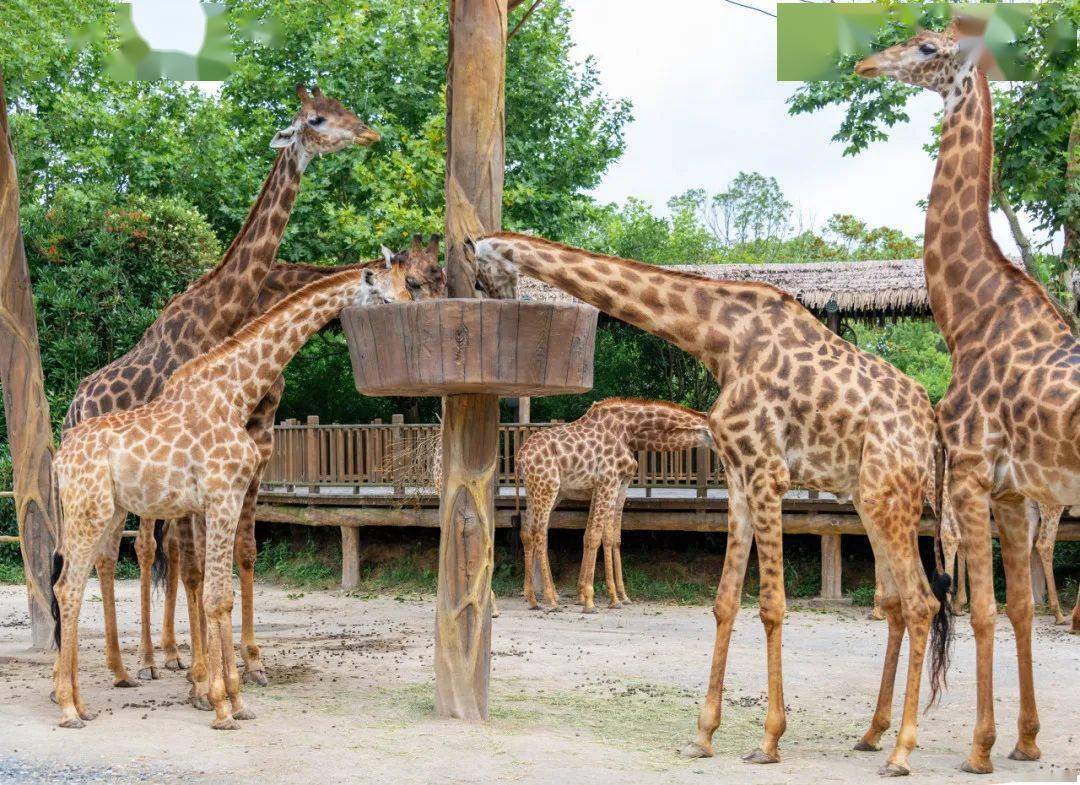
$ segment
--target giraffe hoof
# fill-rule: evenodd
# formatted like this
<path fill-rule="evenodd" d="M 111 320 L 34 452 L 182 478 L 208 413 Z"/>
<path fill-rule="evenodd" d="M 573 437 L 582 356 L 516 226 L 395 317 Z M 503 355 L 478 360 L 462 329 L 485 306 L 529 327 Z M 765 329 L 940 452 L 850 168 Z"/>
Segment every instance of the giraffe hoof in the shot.
<path fill-rule="evenodd" d="M 757 748 L 742 758 L 744 762 L 755 764 L 772 764 L 780 762 L 779 755 L 772 755 L 759 748 Z"/>
<path fill-rule="evenodd" d="M 250 708 L 245 707 L 233 714 L 234 719 L 242 721 L 254 720 L 256 715 Z"/>
<path fill-rule="evenodd" d="M 221 719 L 216 719 L 211 723 L 211 727 L 216 730 L 236 730 L 240 729 L 240 725 L 232 716 Z"/>
<path fill-rule="evenodd" d="M 182 671 L 187 669 L 187 667 L 178 656 L 174 658 L 168 659 L 164 662 L 164 667 L 169 670 L 176 671 Z"/>
<path fill-rule="evenodd" d="M 211 711 L 213 708 L 207 696 L 203 695 L 194 695 L 190 697 L 191 705 L 196 709 L 202 711 Z"/>
<path fill-rule="evenodd" d="M 617 602 L 612 602 L 608 604 L 608 609 L 615 610 L 621 609 L 623 607 L 621 602 L 615 601 Z"/>
<path fill-rule="evenodd" d="M 120 679 L 115 680 L 113 686 L 117 688 L 134 688 L 138 686 L 138 683 L 130 679 L 130 677 L 125 677 Z"/>
<path fill-rule="evenodd" d="M 1071 634 L 1076 635 L 1080 635 L 1080 627 L 1078 627 L 1074 626 L 1070 631 Z"/>
<path fill-rule="evenodd" d="M 695 741 L 687 743 L 679 752 L 682 757 L 689 758 L 705 758 L 714 756 L 711 748 L 707 748 Z"/>
<path fill-rule="evenodd" d="M 621 600 L 622 604 L 628 606 L 633 604 L 631 600 L 627 597 L 623 597 Z"/>
<path fill-rule="evenodd" d="M 881 748 L 880 744 L 873 743 L 862 739 L 852 748 L 856 751 L 865 752 L 879 752 Z"/>
<path fill-rule="evenodd" d="M 57 699 L 55 690 L 51 690 L 49 694 L 49 699 L 52 703 L 57 704 L 58 704 L 58 700 Z"/>
<path fill-rule="evenodd" d="M 541 606 L 541 610 L 542 610 L 546 613 L 560 613 L 563 611 L 563 607 L 557 603 L 553 603 L 547 606 Z"/>
<path fill-rule="evenodd" d="M 88 722 L 93 720 L 97 718 L 99 712 L 93 712 L 84 708 L 78 712 L 79 717 L 84 721 Z"/>
<path fill-rule="evenodd" d="M 1032 762 L 1041 759 L 1041 752 L 1038 747 L 1033 745 L 1031 749 L 1022 749 L 1018 744 L 1008 756 L 1009 759 L 1016 761 Z"/>
<path fill-rule="evenodd" d="M 491 615 L 492 619 L 497 618 L 501 615 L 497 609 L 493 609 Z"/>
<path fill-rule="evenodd" d="M 140 680 L 148 681 L 151 680 L 156 680 L 160 678 L 160 674 L 157 668 L 153 666 L 140 669 L 137 675 Z"/>
<path fill-rule="evenodd" d="M 882 777 L 898 777 L 910 775 L 910 770 L 905 766 L 894 763 L 889 763 L 878 770 L 878 775 Z"/>
<path fill-rule="evenodd" d="M 970 760 L 966 760 L 960 765 L 960 770 L 972 774 L 989 774 L 993 772 L 993 766 L 988 759 L 985 763 L 977 764 L 973 764 Z"/>
<path fill-rule="evenodd" d="M 264 687 L 268 686 L 269 682 L 264 669 L 260 668 L 255 670 L 245 670 L 243 676 L 244 683 L 253 684 Z"/>
<path fill-rule="evenodd" d="M 85 727 L 85 723 L 80 717 L 73 717 L 61 721 L 59 726 L 62 728 L 75 729 L 80 729 Z"/>

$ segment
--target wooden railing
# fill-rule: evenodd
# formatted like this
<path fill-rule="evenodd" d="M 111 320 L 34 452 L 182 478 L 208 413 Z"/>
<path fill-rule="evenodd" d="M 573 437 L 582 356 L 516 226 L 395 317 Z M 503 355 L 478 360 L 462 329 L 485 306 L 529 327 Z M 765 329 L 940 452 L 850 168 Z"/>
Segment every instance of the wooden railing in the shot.
<path fill-rule="evenodd" d="M 434 424 L 405 424 L 401 415 L 395 415 L 389 425 L 378 420 L 366 425 L 321 424 L 313 415 L 304 423 L 288 420 L 276 426 L 274 451 L 263 478 L 264 483 L 306 485 L 381 486 L 402 493 L 406 487 L 431 487 L 432 471 L 440 425 Z M 634 485 L 650 490 L 659 487 L 696 488 L 703 497 L 708 488 L 722 487 L 720 464 L 709 449 L 700 448 L 674 452 L 641 451 L 637 456 L 639 468 Z M 513 486 L 516 482 L 516 458 L 518 451 L 527 438 L 538 431 L 560 423 L 501 424 L 499 428 L 499 450 L 498 483 Z"/>

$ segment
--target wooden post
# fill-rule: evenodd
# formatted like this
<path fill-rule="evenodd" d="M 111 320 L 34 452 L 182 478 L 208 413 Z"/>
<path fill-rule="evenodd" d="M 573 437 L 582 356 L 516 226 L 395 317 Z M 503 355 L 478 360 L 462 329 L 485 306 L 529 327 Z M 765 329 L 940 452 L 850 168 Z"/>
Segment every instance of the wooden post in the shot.
<path fill-rule="evenodd" d="M 698 447 L 696 451 L 697 469 L 696 475 L 697 493 L 697 498 L 707 498 L 708 490 L 708 481 L 710 476 L 711 456 L 711 451 L 709 447 Z"/>
<path fill-rule="evenodd" d="M 318 484 L 320 460 L 320 445 L 316 428 L 319 424 L 319 416 L 310 414 L 305 421 L 308 428 L 305 432 L 305 478 L 309 484 L 309 493 L 320 493 Z"/>
<path fill-rule="evenodd" d="M 491 626 L 491 577 L 493 566 L 494 516 L 494 490 L 498 442 L 498 397 L 493 395 L 454 395 L 445 397 L 442 441 L 444 480 L 440 509 L 440 542 L 435 655 L 436 685 L 435 708 L 440 715 L 470 720 L 487 719 Z M 501 229 L 501 209 L 505 163 L 504 112 L 507 0 L 449 0 L 450 34 L 447 91 L 446 247 L 449 296 L 470 298 L 475 294 L 475 266 L 464 254 L 465 228 L 479 224 L 486 232 Z"/>
<path fill-rule="evenodd" d="M 393 428 L 391 435 L 391 460 L 390 467 L 393 486 L 393 493 L 395 497 L 404 497 L 404 472 L 405 464 L 403 455 L 404 443 L 403 434 L 404 416 L 400 414 L 392 414 L 391 421 Z"/>
<path fill-rule="evenodd" d="M 32 646 L 41 650 L 51 646 L 53 637 L 51 567 L 58 529 L 57 500 L 52 490 L 53 441 L 48 403 L 45 396 L 35 311 L 19 218 L 19 198 L 15 160 L 9 137 L 2 71 L 0 71 L 0 237 L 0 379 L 14 475 L 13 487 L 21 549 L 28 592 Z"/>
<path fill-rule="evenodd" d="M 827 600 L 838 600 L 842 598 L 842 587 L 841 583 L 842 573 L 841 544 L 841 535 L 822 535 L 821 540 L 821 598 Z"/>
<path fill-rule="evenodd" d="M 531 397 L 519 397 L 518 402 L 518 422 L 522 424 L 526 424 L 530 423 L 531 413 Z"/>
<path fill-rule="evenodd" d="M 341 588 L 347 590 L 351 590 L 357 588 L 359 584 L 359 551 L 360 547 L 359 528 L 351 526 L 341 526 L 342 565 Z"/>

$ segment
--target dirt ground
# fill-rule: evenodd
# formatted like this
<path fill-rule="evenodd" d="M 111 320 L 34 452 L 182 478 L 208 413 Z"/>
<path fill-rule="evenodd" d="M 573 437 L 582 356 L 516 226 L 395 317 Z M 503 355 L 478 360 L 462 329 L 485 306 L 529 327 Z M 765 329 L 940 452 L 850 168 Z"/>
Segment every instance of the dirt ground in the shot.
<path fill-rule="evenodd" d="M 334 783 L 338 782 L 443 783 L 859 783 L 873 779 L 887 753 L 855 753 L 850 749 L 870 718 L 885 641 L 884 624 L 864 620 L 864 610 L 792 610 L 784 627 L 785 685 L 789 716 L 780 765 L 752 766 L 739 759 L 757 743 L 765 709 L 764 636 L 754 608 L 744 608 L 735 626 L 721 726 L 712 759 L 683 760 L 675 752 L 692 735 L 709 665 L 714 627 L 709 608 L 643 604 L 586 617 L 572 609 L 550 615 L 527 611 L 521 599 L 503 599 L 493 632 L 492 719 L 487 725 L 440 720 L 432 711 L 433 598 L 365 598 L 330 592 L 301 593 L 264 585 L 257 587 L 258 633 L 272 682 L 268 688 L 246 687 L 245 697 L 258 716 L 233 733 L 210 730 L 210 716 L 187 706 L 184 675 L 163 670 L 163 678 L 129 690 L 114 689 L 103 661 L 101 608 L 97 585 L 91 584 L 80 630 L 83 692 L 90 707 L 103 713 L 78 732 L 56 728 L 58 710 L 49 701 L 51 656 L 29 653 L 25 595 L 20 587 L 0 586 L 0 783 Z M 956 770 L 969 746 L 974 708 L 973 640 L 966 619 L 959 620 L 950 688 L 940 706 L 920 718 L 920 748 L 912 755 L 913 782 L 1075 781 L 1080 765 L 1080 640 L 1039 616 L 1034 640 L 1043 761 L 1024 765 L 1005 758 L 1015 739 L 1017 682 L 1011 627 L 1002 615 L 997 636 L 996 706 L 998 729 L 994 776 L 979 779 Z M 128 669 L 136 671 L 137 585 L 128 580 L 119 586 L 120 623 Z M 180 606 L 181 635 L 186 638 L 186 611 Z"/>

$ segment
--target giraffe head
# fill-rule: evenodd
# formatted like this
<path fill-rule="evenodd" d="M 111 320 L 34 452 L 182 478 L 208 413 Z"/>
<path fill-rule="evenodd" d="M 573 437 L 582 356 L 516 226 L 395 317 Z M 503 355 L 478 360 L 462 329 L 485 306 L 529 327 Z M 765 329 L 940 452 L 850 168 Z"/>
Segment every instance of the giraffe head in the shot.
<path fill-rule="evenodd" d="M 475 240 L 467 237 L 464 244 L 466 256 L 474 259 L 476 263 L 476 281 L 477 295 L 501 299 L 513 299 L 516 295 L 518 276 L 518 267 L 513 255 L 513 249 L 499 238 L 490 236 Z"/>
<path fill-rule="evenodd" d="M 376 262 L 363 268 L 360 285 L 353 298 L 352 305 L 367 305 L 382 304 L 411 299 L 408 291 L 403 290 L 396 280 L 391 266 Z"/>
<path fill-rule="evenodd" d="M 269 145 L 273 148 L 286 148 L 297 145 L 309 156 L 334 152 L 354 144 L 367 147 L 378 141 L 381 136 L 335 99 L 324 96 L 317 86 L 309 93 L 303 85 L 297 85 L 297 94 L 301 102 L 301 107 L 290 126 L 276 133 Z"/>
<path fill-rule="evenodd" d="M 404 251 L 394 253 L 384 245 L 381 249 L 386 268 L 390 270 L 395 282 L 396 290 L 406 293 L 401 299 L 424 300 L 442 298 L 446 296 L 446 283 L 445 272 L 439 264 L 439 252 L 440 234 L 431 234 L 428 243 L 424 246 L 422 235 L 414 233 L 410 246 Z"/>
<path fill-rule="evenodd" d="M 883 76 L 937 92 L 946 98 L 951 90 L 958 89 L 960 81 L 977 65 L 984 51 L 982 33 L 985 24 L 982 20 L 957 16 L 945 31 L 922 30 L 910 39 L 862 59 L 855 67 L 856 74 L 868 78 Z"/>

